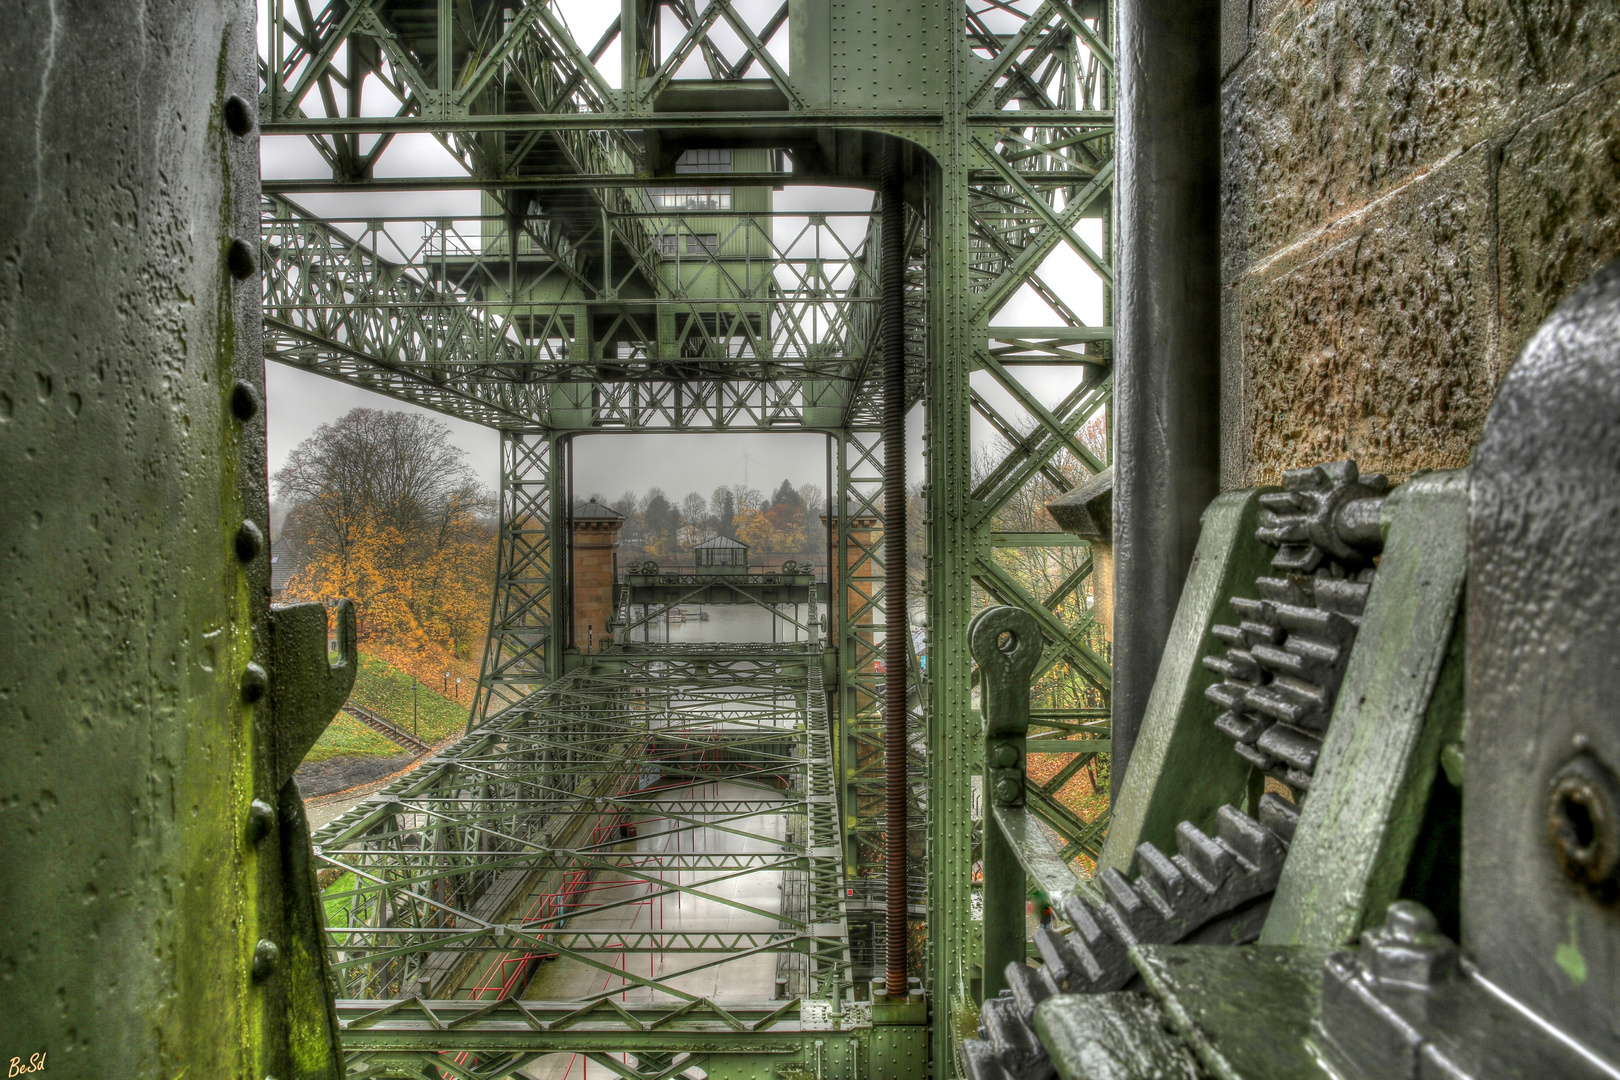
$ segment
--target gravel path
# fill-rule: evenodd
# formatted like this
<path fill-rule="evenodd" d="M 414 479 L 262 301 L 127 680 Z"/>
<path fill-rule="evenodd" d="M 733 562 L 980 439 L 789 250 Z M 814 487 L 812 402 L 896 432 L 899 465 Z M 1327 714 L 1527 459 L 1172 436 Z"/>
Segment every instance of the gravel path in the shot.
<path fill-rule="evenodd" d="M 295 773 L 301 792 L 305 792 L 305 810 L 312 833 L 405 774 L 461 737 L 461 732 L 449 736 L 420 756 L 401 754 L 385 758 L 367 757 L 336 757 L 320 762 L 302 764 Z"/>

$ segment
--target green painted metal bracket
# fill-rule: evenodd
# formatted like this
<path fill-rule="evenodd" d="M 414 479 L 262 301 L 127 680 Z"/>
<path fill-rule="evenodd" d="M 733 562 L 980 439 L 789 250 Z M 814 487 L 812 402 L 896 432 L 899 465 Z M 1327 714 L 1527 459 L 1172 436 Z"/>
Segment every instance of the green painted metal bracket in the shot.
<path fill-rule="evenodd" d="M 307 603 L 271 609 L 271 707 L 273 738 L 273 786 L 278 790 L 286 783 L 346 700 L 353 685 L 357 669 L 357 636 L 353 601 L 342 599 L 336 604 L 338 660 L 330 663 L 327 651 L 327 609 L 320 603 Z"/>
<path fill-rule="evenodd" d="M 1397 898 L 1422 822 L 1444 743 L 1459 727 L 1462 710 L 1462 650 L 1451 649 L 1467 571 L 1467 471 L 1421 475 L 1394 489 L 1383 508 L 1384 550 L 1291 850 L 1261 937 L 1261 943 L 1338 947 L 1367 924 L 1380 921 L 1388 904 Z"/>
<path fill-rule="evenodd" d="M 999 829 L 1010 845 L 1024 872 L 1024 876 L 1033 882 L 1047 899 L 1048 906 L 1061 911 L 1064 900 L 1080 891 L 1082 884 L 1058 850 L 1053 847 L 1043 827 L 1029 811 L 1017 807 L 995 806 L 992 812 Z"/>
<path fill-rule="evenodd" d="M 993 997 L 1006 986 L 1004 971 L 1008 964 L 1025 961 L 1025 878 L 1013 836 L 994 824 L 1002 810 L 1015 811 L 1019 821 L 1025 820 L 1025 766 L 1024 742 L 1030 724 L 1030 677 L 1042 650 L 1041 626 L 1030 612 L 1004 605 L 980 611 L 968 627 L 969 649 L 980 670 L 984 735 L 984 800 L 986 811 L 983 846 L 984 894 L 984 934 L 983 997 Z"/>
<path fill-rule="evenodd" d="M 321 602 L 293 605 L 270 610 L 268 780 L 276 795 L 275 817 L 279 842 L 279 928 L 260 941 L 255 958 L 256 971 L 281 982 L 283 1001 L 278 1023 L 286 1026 L 290 1075 L 297 1080 L 337 1080 L 342 1071 L 337 1019 L 330 991 L 329 963 L 325 946 L 325 914 L 316 880 L 308 824 L 293 773 L 350 694 L 358 666 L 354 604 L 345 598 L 336 605 L 338 660 L 329 661 L 327 610 Z"/>
<path fill-rule="evenodd" d="M 1270 489 L 1255 489 L 1221 494 L 1205 510 L 1200 538 L 1113 815 L 1098 867 L 1131 874 L 1138 844 L 1149 841 L 1165 851 L 1175 850 L 1175 827 L 1184 819 L 1213 834 L 1215 813 L 1222 804 L 1247 805 L 1252 769 L 1232 752 L 1231 743 L 1213 727 L 1220 709 L 1203 694 L 1218 678 L 1202 665 L 1204 655 L 1220 652 L 1220 643 L 1209 633 L 1213 623 L 1229 615 L 1228 598 L 1256 596 L 1254 580 L 1268 569 L 1273 550 L 1255 539 L 1261 494 Z"/>

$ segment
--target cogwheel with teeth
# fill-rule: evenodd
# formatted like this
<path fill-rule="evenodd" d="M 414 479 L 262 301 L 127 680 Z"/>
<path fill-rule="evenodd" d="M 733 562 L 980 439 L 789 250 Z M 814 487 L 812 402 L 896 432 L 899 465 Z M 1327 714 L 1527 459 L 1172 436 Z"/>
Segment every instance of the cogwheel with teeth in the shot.
<path fill-rule="evenodd" d="M 1285 783 L 1301 796 L 1308 791 L 1331 713 L 1361 621 L 1375 572 L 1372 561 L 1382 548 L 1381 509 L 1389 487 L 1382 476 L 1361 477 L 1353 461 L 1286 472 L 1283 491 L 1261 495 L 1263 515 L 1257 538 L 1280 549 L 1271 564 L 1276 575 L 1257 578 L 1258 599 L 1232 598 L 1231 606 L 1241 619 L 1237 625 L 1216 625 L 1211 632 L 1226 645 L 1224 654 L 1204 657 L 1203 664 L 1222 678 L 1205 695 L 1224 710 L 1215 722 L 1218 730 L 1234 740 L 1236 752 L 1267 775 Z M 1286 801 L 1270 795 L 1274 810 L 1284 818 L 1288 840 L 1298 813 Z"/>
<path fill-rule="evenodd" d="M 1212 628 L 1227 649 L 1203 660 L 1222 679 L 1205 693 L 1224 710 L 1215 725 L 1233 740 L 1238 754 L 1303 797 L 1307 790 L 1371 586 L 1374 559 L 1381 549 L 1380 510 L 1389 486 L 1382 476 L 1361 477 L 1354 462 L 1345 461 L 1285 473 L 1283 491 L 1261 496 L 1263 511 L 1257 538 L 1278 549 L 1270 574 L 1256 580 L 1259 599 L 1233 598 L 1240 623 Z M 1008 965 L 1009 989 L 982 1006 L 978 1039 L 963 1040 L 963 1060 L 973 1080 L 1047 1080 L 1054 1070 L 1031 1024 L 1034 1006 L 1054 994 L 1106 992 L 1123 988 L 1136 974 L 1127 952 L 1135 944 L 1167 944 L 1207 938 L 1242 944 L 1257 937 L 1299 819 L 1296 804 L 1269 792 L 1260 800 L 1258 821 L 1227 805 L 1218 810 L 1216 836 L 1208 837 L 1187 821 L 1177 827 L 1177 854 L 1172 858 L 1146 842 L 1137 848 L 1139 874 L 1130 881 L 1110 867 L 1096 878 L 1103 898 L 1071 897 L 1064 905 L 1068 934 L 1041 928 L 1035 938 L 1043 966 Z"/>
<path fill-rule="evenodd" d="M 1381 550 L 1380 508 L 1389 488 L 1386 477 L 1376 474 L 1362 477 L 1354 461 L 1343 461 L 1284 472 L 1283 491 L 1261 495 L 1263 515 L 1257 538 L 1280 549 L 1272 561 L 1273 570 L 1291 574 L 1314 574 L 1328 562 L 1338 577 L 1362 568 Z"/>

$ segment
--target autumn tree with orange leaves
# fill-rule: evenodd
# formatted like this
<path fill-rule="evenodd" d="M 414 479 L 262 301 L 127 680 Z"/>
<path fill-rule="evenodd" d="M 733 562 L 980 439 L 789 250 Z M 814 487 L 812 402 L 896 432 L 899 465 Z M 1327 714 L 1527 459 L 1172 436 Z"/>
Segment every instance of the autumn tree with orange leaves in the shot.
<path fill-rule="evenodd" d="M 286 588 L 288 600 L 309 600 L 348 596 L 356 602 L 362 649 L 384 657 L 436 686 L 440 672 L 476 677 L 485 635 L 494 570 L 493 504 L 441 422 L 419 414 L 360 408 L 317 430 L 293 451 L 286 466 L 273 476 L 276 497 L 292 506 L 275 542 L 278 552 L 291 556 L 297 569 Z"/>

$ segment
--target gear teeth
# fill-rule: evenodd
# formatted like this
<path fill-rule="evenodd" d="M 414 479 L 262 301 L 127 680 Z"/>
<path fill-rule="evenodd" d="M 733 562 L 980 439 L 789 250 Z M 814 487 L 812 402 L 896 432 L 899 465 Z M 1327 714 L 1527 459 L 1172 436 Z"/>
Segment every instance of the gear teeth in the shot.
<path fill-rule="evenodd" d="M 1247 716 L 1241 713 L 1228 711 L 1217 718 L 1214 725 L 1217 730 L 1241 744 L 1254 743 L 1267 730 L 1268 722 L 1264 719 Z"/>
<path fill-rule="evenodd" d="M 1322 746 L 1322 740 L 1313 735 L 1287 725 L 1278 724 L 1267 730 L 1257 743 L 1260 749 L 1306 774 L 1312 774 Z"/>
<path fill-rule="evenodd" d="M 1054 996 L 1063 992 L 1063 988 L 1054 981 L 1050 972 L 1043 967 L 1034 969 L 1036 981 L 1043 996 L 1042 1001 L 1046 997 Z"/>
<path fill-rule="evenodd" d="M 973 1080 L 1016 1080 L 1001 1064 L 997 1054 L 997 1048 L 987 1040 L 981 1027 L 981 1039 L 964 1039 L 962 1043 L 963 1064 L 968 1076 Z"/>
<path fill-rule="evenodd" d="M 1277 548 L 1270 573 L 1255 580 L 1256 597 L 1229 598 L 1239 623 L 1210 628 L 1224 654 L 1202 657 L 1203 666 L 1219 678 L 1203 693 L 1222 710 L 1215 723 L 1241 758 L 1302 794 L 1308 792 L 1342 678 L 1368 603 L 1379 545 L 1379 503 L 1390 487 L 1383 475 L 1360 476 L 1355 461 L 1342 461 L 1285 472 L 1282 491 L 1262 494 L 1258 539 Z M 1218 809 L 1214 838 L 1185 821 L 1176 828 L 1177 855 L 1172 858 L 1149 843 L 1135 851 L 1140 871 L 1133 882 L 1109 867 L 1094 878 L 1102 898 L 1068 897 L 1063 906 L 1072 930 L 1066 935 L 1038 929 L 1034 940 L 1045 965 L 1037 969 L 1011 964 L 1005 973 L 1012 990 L 985 1007 L 984 1040 L 964 1041 L 964 1060 L 972 1080 L 1046 1080 L 1052 1069 L 1029 1025 L 1036 1004 L 1059 992 L 1107 992 L 1122 989 L 1135 973 L 1127 952 L 1134 944 L 1164 944 L 1186 939 L 1218 918 L 1273 892 L 1300 819 L 1297 805 L 1268 792 L 1259 800 L 1258 821 L 1227 805 Z"/>
<path fill-rule="evenodd" d="M 1015 1080 L 1046 1080 L 1053 1075 L 1053 1068 L 1037 1036 L 1025 1021 L 1013 992 L 1005 989 L 999 996 L 984 1003 L 980 1011 L 980 1034 L 994 1049 L 994 1060 L 1002 1074 Z"/>
<path fill-rule="evenodd" d="M 1108 867 L 1101 871 L 1096 880 L 1113 905 L 1123 905 L 1128 911 L 1139 905 L 1140 899 L 1131 888 L 1128 880 L 1113 867 Z"/>
<path fill-rule="evenodd" d="M 1227 680 L 1258 681 L 1260 674 L 1260 669 L 1253 655 L 1243 649 L 1229 649 L 1224 657 L 1206 656 L 1202 661 L 1206 668 L 1217 673 Z"/>
<path fill-rule="evenodd" d="M 1365 608 L 1370 591 L 1370 582 L 1342 579 L 1319 579 L 1315 587 L 1316 598 L 1319 606 L 1342 615 L 1358 625 Z"/>
<path fill-rule="evenodd" d="M 1034 968 L 1022 963 L 1013 962 L 1006 965 L 1005 976 L 1011 995 L 1017 1004 L 1018 1014 L 1025 1025 L 1031 1024 L 1034 1010 L 1037 1005 L 1055 992 L 1049 981 L 1039 978 L 1045 968 Z"/>
<path fill-rule="evenodd" d="M 1034 943 L 1044 965 L 1038 970 L 1047 974 L 1051 981 L 1061 989 L 1066 988 L 1075 972 L 1082 973 L 1084 979 L 1089 982 L 1094 973 L 1087 971 L 1084 959 L 1069 935 L 1059 935 L 1042 926 L 1034 933 Z"/>
<path fill-rule="evenodd" d="M 1241 597 L 1232 597 L 1229 602 L 1232 607 L 1244 621 L 1245 628 L 1250 622 L 1261 627 L 1269 626 L 1270 622 L 1269 607 L 1265 601 Z"/>
<path fill-rule="evenodd" d="M 1304 509 L 1304 505 L 1297 494 L 1287 491 L 1262 494 L 1259 498 L 1261 505 L 1266 509 L 1280 514 Z"/>
<path fill-rule="evenodd" d="M 1276 760 L 1269 755 L 1250 744 L 1240 743 L 1234 747 L 1235 752 L 1254 766 L 1269 775 L 1277 766 Z"/>
<path fill-rule="evenodd" d="M 1213 684 L 1204 691 L 1207 699 L 1230 711 L 1240 710 L 1245 704 L 1250 687 L 1228 682 Z"/>
<path fill-rule="evenodd" d="M 1243 704 L 1275 720 L 1295 724 L 1302 724 L 1321 703 L 1320 698 L 1301 687 L 1284 684 L 1271 683 L 1250 691 L 1245 697 Z"/>
<path fill-rule="evenodd" d="M 1209 837 L 1187 821 L 1176 829 L 1178 856 L 1171 858 L 1149 843 L 1136 850 L 1142 870 L 1133 882 L 1109 867 L 1095 877 L 1104 899 L 1071 894 L 1062 905 L 1071 929 L 1067 935 L 1039 928 L 1034 940 L 1045 965 L 1037 970 L 1010 963 L 1005 974 L 1010 988 L 981 1009 L 981 1040 L 964 1040 L 964 1061 L 973 1080 L 1044 1080 L 1051 1075 L 1049 1058 L 1033 1054 L 1039 1043 L 1030 1024 L 1036 1005 L 1056 993 L 1099 993 L 1122 990 L 1136 973 L 1127 950 L 1137 944 L 1165 944 L 1183 940 L 1216 919 L 1274 891 L 1286 851 L 1283 841 L 1230 805 L 1217 811 L 1217 837 Z"/>
<path fill-rule="evenodd" d="M 1251 646 L 1258 644 L 1276 644 L 1284 638 L 1285 634 L 1281 627 L 1272 622 L 1261 622 L 1250 620 L 1245 620 L 1240 623 L 1239 629 L 1246 643 Z"/>
<path fill-rule="evenodd" d="M 1204 834 L 1189 822 L 1184 821 L 1178 825 L 1176 832 L 1178 852 L 1181 857 L 1212 891 L 1220 888 L 1235 867 L 1236 862 L 1232 852 Z"/>
<path fill-rule="evenodd" d="M 1053 992 L 1087 990 L 1104 978 L 1106 971 L 1090 947 L 1074 933 L 1063 935 L 1044 927 L 1036 930 L 1035 939 L 1036 947 L 1043 961 L 1043 967 L 1036 969 Z M 1093 938 L 1092 944 L 1105 954 L 1119 951 L 1117 942 L 1109 938 L 1113 950 Z"/>
<path fill-rule="evenodd" d="M 1109 879 L 1102 882 L 1110 901 L 1104 914 L 1120 931 L 1120 938 L 1129 938 L 1132 945 L 1142 941 L 1154 942 L 1160 940 L 1170 912 L 1153 903 L 1146 890 L 1139 890 L 1111 867 L 1102 872 Z"/>
<path fill-rule="evenodd" d="M 1321 608 L 1290 604 L 1276 604 L 1275 608 L 1277 620 L 1289 634 L 1291 639 L 1296 635 L 1303 635 L 1335 645 L 1347 645 L 1353 642 L 1356 630 L 1355 626 L 1339 613 Z"/>
<path fill-rule="evenodd" d="M 1299 581 L 1291 578 L 1262 576 L 1256 579 L 1256 587 L 1264 601 L 1271 605 L 1271 617 L 1267 621 L 1274 621 L 1277 607 L 1284 606 L 1298 608 L 1308 607 L 1314 603 L 1314 598 Z"/>
<path fill-rule="evenodd" d="M 1299 819 L 1299 809 L 1292 803 L 1271 792 L 1267 792 L 1261 798 L 1259 805 L 1259 822 L 1269 831 L 1285 844 L 1291 845 Z"/>
<path fill-rule="evenodd" d="M 1186 897 L 1193 884 L 1172 859 L 1150 843 L 1142 843 L 1137 849 L 1140 883 L 1147 887 L 1147 891 L 1160 900 L 1166 916 Z"/>
<path fill-rule="evenodd" d="M 1286 853 L 1280 842 L 1258 822 L 1228 805 L 1221 807 L 1217 814 L 1217 838 L 1234 852 L 1249 868 L 1262 869 L 1274 865 L 1279 868 Z"/>
<path fill-rule="evenodd" d="M 1316 669 L 1321 666 L 1312 656 L 1289 649 L 1262 645 L 1257 645 L 1250 656 L 1256 667 L 1262 667 L 1273 674 L 1291 676 L 1302 679 L 1310 679 L 1317 674 Z"/>
<path fill-rule="evenodd" d="M 1128 957 L 1128 947 L 1136 942 L 1120 937 L 1114 926 L 1081 897 L 1072 895 L 1065 904 L 1065 913 L 1070 922 L 1071 932 L 1064 940 L 1064 949 L 1072 951 L 1073 962 L 1068 965 L 1068 985 L 1072 992 L 1098 992 L 1120 988 L 1129 978 L 1133 970 Z"/>

